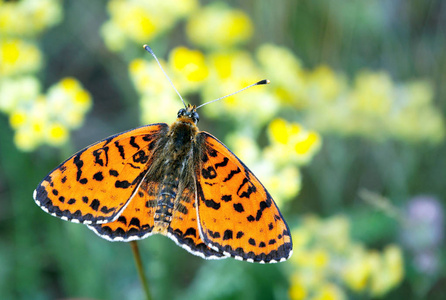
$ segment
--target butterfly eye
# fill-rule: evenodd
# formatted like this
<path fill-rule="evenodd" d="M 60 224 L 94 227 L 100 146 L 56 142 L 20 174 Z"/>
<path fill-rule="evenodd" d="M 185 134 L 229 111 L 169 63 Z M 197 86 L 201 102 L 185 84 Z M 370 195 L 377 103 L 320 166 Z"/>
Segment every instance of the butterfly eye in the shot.
<path fill-rule="evenodd" d="M 178 117 L 184 116 L 184 115 L 186 111 L 183 107 L 182 109 L 179 110 L 177 116 Z"/>
<path fill-rule="evenodd" d="M 199 116 L 197 112 L 193 112 L 192 117 L 194 119 L 195 123 L 198 123 L 199 121 Z"/>

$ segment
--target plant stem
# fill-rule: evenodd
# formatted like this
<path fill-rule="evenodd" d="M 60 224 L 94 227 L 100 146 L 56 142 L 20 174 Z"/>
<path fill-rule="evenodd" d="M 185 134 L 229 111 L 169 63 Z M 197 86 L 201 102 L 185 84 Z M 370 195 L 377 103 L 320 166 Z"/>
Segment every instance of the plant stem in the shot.
<path fill-rule="evenodd" d="M 130 243 L 135 261 L 135 262 L 140 280 L 143 288 L 146 295 L 146 299 L 148 300 L 152 300 L 151 294 L 149 288 L 149 287 L 143 268 L 140 254 L 138 246 L 137 241 L 131 241 Z"/>

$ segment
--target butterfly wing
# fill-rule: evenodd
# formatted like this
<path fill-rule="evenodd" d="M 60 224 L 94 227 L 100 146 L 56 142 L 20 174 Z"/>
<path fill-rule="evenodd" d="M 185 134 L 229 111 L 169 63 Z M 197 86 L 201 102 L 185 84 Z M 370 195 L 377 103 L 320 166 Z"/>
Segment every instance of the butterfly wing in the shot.
<path fill-rule="evenodd" d="M 45 211 L 57 217 L 74 222 L 89 224 L 98 224 L 113 221 L 119 216 L 137 190 L 153 157 L 153 151 L 158 138 L 167 134 L 168 124 L 159 123 L 141 127 L 109 137 L 86 148 L 73 155 L 47 175 L 34 191 L 35 202 Z"/>
<path fill-rule="evenodd" d="M 155 206 L 158 184 L 152 183 L 150 185 L 145 179 L 141 184 L 129 203 L 115 221 L 110 222 L 103 224 L 96 224 L 88 225 L 89 229 L 93 230 L 99 236 L 110 241 L 122 241 L 126 242 L 145 238 L 151 235 L 154 224 Z"/>
<path fill-rule="evenodd" d="M 220 251 L 216 251 L 208 247 L 201 237 L 198 222 L 196 206 L 196 198 L 195 187 L 190 187 L 190 189 L 185 189 L 184 191 L 176 203 L 173 211 L 172 220 L 168 229 L 167 236 L 172 239 L 175 243 L 193 254 L 201 257 L 205 259 L 220 259 L 228 257 Z M 194 176 L 192 172 L 189 176 Z"/>
<path fill-rule="evenodd" d="M 196 171 L 197 197 L 200 234 L 207 245 L 215 250 L 238 259 L 253 262 L 268 263 L 282 261 L 290 257 L 292 253 L 292 243 L 289 229 L 276 205 L 268 192 L 250 170 L 225 146 L 213 136 L 205 132 L 200 132 L 196 138 L 201 147 L 201 166 Z"/>

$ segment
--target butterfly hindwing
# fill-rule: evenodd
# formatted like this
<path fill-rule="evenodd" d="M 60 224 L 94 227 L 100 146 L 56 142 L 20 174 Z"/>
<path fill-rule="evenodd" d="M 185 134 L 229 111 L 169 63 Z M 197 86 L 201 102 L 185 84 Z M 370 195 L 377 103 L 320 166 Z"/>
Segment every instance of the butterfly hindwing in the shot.
<path fill-rule="evenodd" d="M 47 175 L 34 191 L 34 199 L 39 206 L 48 213 L 66 220 L 88 224 L 97 224 L 109 222 L 116 219 L 128 203 L 141 183 L 151 159 L 154 147 L 158 138 L 166 134 L 168 130 L 168 125 L 160 123 L 141 127 L 115 135 L 94 144 L 80 151 L 68 159 Z"/>
<path fill-rule="evenodd" d="M 292 243 L 289 229 L 276 205 L 270 195 L 260 182 L 248 168 L 228 149 L 221 142 L 211 135 L 205 132 L 199 132 L 197 140 L 202 144 L 201 165 L 196 171 L 197 193 L 199 224 L 203 240 L 208 246 L 218 251 L 236 258 L 253 262 L 269 263 L 286 260 L 292 254 Z"/>
<path fill-rule="evenodd" d="M 175 207 L 173 211 L 172 220 L 168 229 L 167 235 L 179 245 L 191 253 L 206 259 L 220 259 L 228 257 L 221 252 L 218 252 L 208 247 L 201 237 L 198 222 L 196 206 L 196 195 L 194 186 L 189 189 L 186 189 L 176 202 Z"/>
<path fill-rule="evenodd" d="M 88 227 L 101 237 L 111 241 L 129 241 L 142 239 L 151 235 L 154 224 L 155 207 L 154 202 L 156 202 L 156 194 L 158 185 L 153 183 L 149 185 L 147 181 L 144 180 L 141 184 L 129 203 L 115 221 L 110 222 L 103 224 L 88 225 Z"/>

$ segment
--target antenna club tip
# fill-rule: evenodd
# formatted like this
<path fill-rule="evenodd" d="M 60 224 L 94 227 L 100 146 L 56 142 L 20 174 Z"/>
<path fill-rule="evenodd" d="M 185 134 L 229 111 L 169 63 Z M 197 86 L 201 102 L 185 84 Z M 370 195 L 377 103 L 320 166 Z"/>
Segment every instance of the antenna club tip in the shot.
<path fill-rule="evenodd" d="M 152 54 L 153 54 L 153 50 L 146 44 L 144 44 L 143 47 L 145 50 Z"/>
<path fill-rule="evenodd" d="M 271 83 L 269 82 L 271 81 L 267 79 L 263 79 L 265 80 L 262 80 L 258 82 L 257 81 L 257 85 L 263 85 Z"/>

